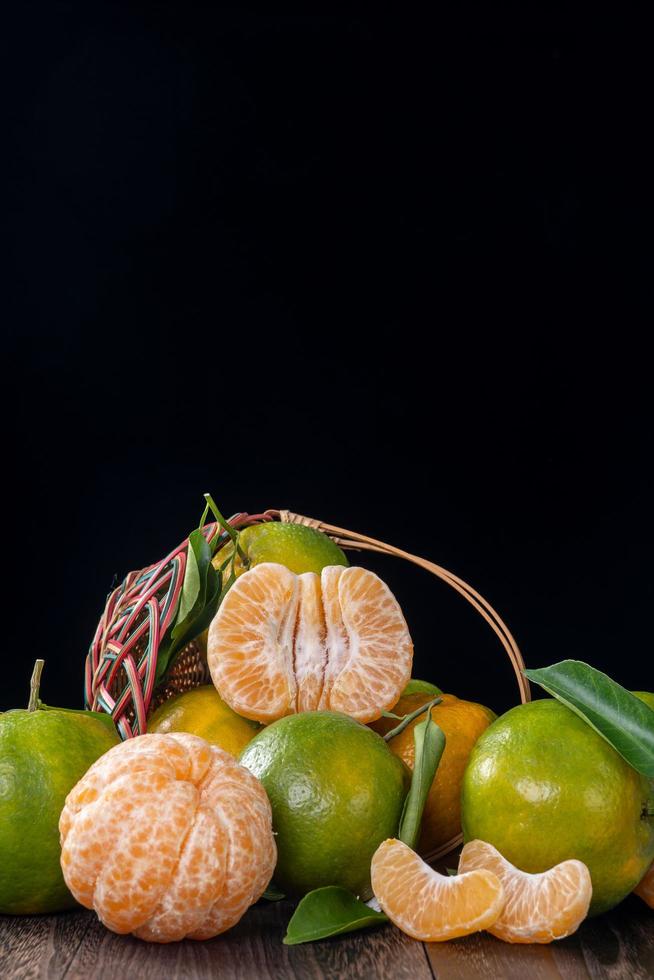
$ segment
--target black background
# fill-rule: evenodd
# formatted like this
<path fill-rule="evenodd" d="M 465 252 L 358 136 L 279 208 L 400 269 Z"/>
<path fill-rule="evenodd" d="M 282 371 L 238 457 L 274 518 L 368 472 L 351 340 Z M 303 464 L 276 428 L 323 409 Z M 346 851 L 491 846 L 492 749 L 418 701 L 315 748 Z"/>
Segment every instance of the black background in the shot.
<path fill-rule="evenodd" d="M 81 703 L 83 660 L 112 577 L 157 560 L 194 527 L 208 489 L 226 512 L 284 507 L 379 537 L 442 563 L 478 587 L 506 618 L 532 667 L 571 657 L 589 660 L 632 688 L 651 688 L 651 432 L 652 184 L 649 42 L 642 25 L 469 12 L 457 19 L 336 12 L 306 15 L 166 4 L 115 6 L 27 3 L 5 25 L 10 48 L 4 133 L 7 203 L 5 418 L 5 592 L 0 709 L 25 703 L 32 660 L 45 656 L 44 700 L 71 706 Z M 502 710 L 515 700 L 515 688 L 496 638 L 459 597 L 424 573 L 389 559 L 375 564 L 401 600 L 416 641 L 416 673 Z"/>

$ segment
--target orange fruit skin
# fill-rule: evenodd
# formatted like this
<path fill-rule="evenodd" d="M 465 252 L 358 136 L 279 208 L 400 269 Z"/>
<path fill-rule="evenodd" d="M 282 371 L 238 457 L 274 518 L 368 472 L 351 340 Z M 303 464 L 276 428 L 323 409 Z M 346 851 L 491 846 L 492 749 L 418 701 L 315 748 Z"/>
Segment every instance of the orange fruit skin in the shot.
<path fill-rule="evenodd" d="M 654 862 L 639 884 L 634 890 L 635 894 L 642 898 L 649 907 L 654 909 Z"/>
<path fill-rule="evenodd" d="M 548 871 L 538 874 L 529 874 L 521 871 L 509 862 L 491 845 L 475 839 L 465 845 L 460 856 L 459 874 L 484 869 L 496 875 L 503 885 L 507 902 L 500 916 L 487 930 L 498 938 L 509 943 L 548 943 L 565 937 L 575 932 L 588 913 L 592 895 L 591 875 L 584 863 L 573 859 L 562 862 Z"/>
<path fill-rule="evenodd" d="M 379 718 L 384 710 L 395 703 L 410 677 L 414 647 L 400 607 L 387 585 L 371 571 L 360 567 L 325 566 L 320 573 L 306 572 L 298 575 L 279 563 L 262 562 L 240 576 L 229 590 L 208 630 L 207 661 L 214 685 L 225 702 L 240 715 L 267 725 L 287 715 L 309 710 L 327 710 L 343 713 L 363 723 Z"/>
<path fill-rule="evenodd" d="M 423 941 L 446 941 L 488 928 L 496 921 L 504 906 L 505 897 L 502 884 L 492 872 L 480 870 L 452 877 L 441 875 L 422 860 L 415 852 L 398 840 L 388 839 L 380 845 L 373 857 L 371 865 L 371 877 L 374 893 L 382 909 L 395 925 L 411 937 Z"/>
<path fill-rule="evenodd" d="M 144 940 L 165 943 L 186 938 L 206 940 L 232 927 L 261 895 L 270 881 L 276 860 L 270 803 L 260 782 L 225 751 L 187 733 L 145 734 L 117 745 L 96 761 L 68 795 L 59 821 L 62 872 L 68 888 L 82 905 L 95 911 L 102 922 L 115 933 L 131 933 Z"/>
<path fill-rule="evenodd" d="M 261 727 L 256 723 L 240 717 L 225 704 L 212 684 L 199 686 L 170 698 L 158 707 L 148 719 L 148 733 L 158 733 L 185 732 L 196 735 L 226 751 L 236 758 Z"/>
<path fill-rule="evenodd" d="M 479 704 L 459 699 L 452 694 L 441 694 L 442 702 L 432 707 L 431 717 L 446 735 L 446 744 L 424 811 L 418 851 L 423 854 L 429 854 L 456 836 L 461 832 L 461 788 L 464 772 L 471 752 L 478 738 L 496 717 L 491 710 Z M 392 752 L 400 757 L 411 770 L 413 770 L 415 749 L 413 730 L 426 717 L 422 713 L 401 732 L 387 743 Z M 418 693 L 403 696 L 392 709 L 395 714 L 401 715 L 410 713 L 435 697 L 429 693 Z M 382 718 L 370 724 L 372 728 L 383 736 L 399 723 L 395 720 Z"/>

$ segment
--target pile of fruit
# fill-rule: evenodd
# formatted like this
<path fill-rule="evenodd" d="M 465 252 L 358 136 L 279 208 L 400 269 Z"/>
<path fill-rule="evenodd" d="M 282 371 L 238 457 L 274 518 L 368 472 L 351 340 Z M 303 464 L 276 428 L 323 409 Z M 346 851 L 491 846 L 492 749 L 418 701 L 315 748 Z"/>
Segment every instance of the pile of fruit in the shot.
<path fill-rule="evenodd" d="M 401 608 L 388 586 L 374 572 L 350 564 L 332 539 L 308 527 L 269 522 L 229 534 L 211 557 L 217 601 L 207 630 L 205 608 L 195 635 L 204 651 L 212 683 L 168 699 L 149 715 L 147 733 L 122 742 L 108 714 L 45 707 L 39 699 L 40 660 L 36 663 L 28 709 L 0 713 L 0 912 L 13 915 L 59 911 L 79 904 L 95 911 L 108 929 L 156 942 L 211 938 L 233 927 L 257 900 L 298 899 L 284 942 L 292 945 L 389 922 L 419 940 L 442 941 L 483 930 L 511 943 L 547 943 L 573 933 L 586 916 L 607 912 L 633 891 L 654 909 L 654 694 L 629 692 L 588 665 L 572 660 L 526 674 L 551 697 L 518 706 L 499 718 L 489 709 L 412 678 L 413 645 Z M 426 860 L 463 831 L 465 841 L 456 869 L 441 875 Z M 189 605 L 182 591 L 178 619 L 188 615 Z"/>

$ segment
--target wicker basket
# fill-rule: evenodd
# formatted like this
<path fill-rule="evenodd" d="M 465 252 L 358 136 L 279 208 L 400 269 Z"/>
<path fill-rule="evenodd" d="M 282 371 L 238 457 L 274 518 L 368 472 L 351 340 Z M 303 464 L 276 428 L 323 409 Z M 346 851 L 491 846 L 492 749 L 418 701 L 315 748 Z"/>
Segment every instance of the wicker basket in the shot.
<path fill-rule="evenodd" d="M 90 709 L 110 713 L 123 739 L 147 732 L 147 714 L 167 698 L 210 681 L 203 650 L 196 641 L 189 643 L 178 653 L 164 678 L 156 684 L 158 650 L 175 617 L 185 573 L 188 538 L 177 548 L 158 563 L 136 572 L 129 573 L 119 587 L 110 594 L 87 657 L 85 675 L 85 704 Z M 525 665 L 516 641 L 500 616 L 477 591 L 460 578 L 439 565 L 372 538 L 285 510 L 269 510 L 259 515 L 237 514 L 227 521 L 236 530 L 253 524 L 270 521 L 304 524 L 325 533 L 343 549 L 375 552 L 405 559 L 433 574 L 461 594 L 485 620 L 500 640 L 515 673 L 520 698 L 523 703 L 530 700 L 529 684 L 523 673 Z M 227 541 L 229 537 L 216 522 L 204 525 L 203 532 L 210 543 L 217 535 Z M 427 857 L 432 861 L 447 854 L 462 841 L 459 835 Z"/>

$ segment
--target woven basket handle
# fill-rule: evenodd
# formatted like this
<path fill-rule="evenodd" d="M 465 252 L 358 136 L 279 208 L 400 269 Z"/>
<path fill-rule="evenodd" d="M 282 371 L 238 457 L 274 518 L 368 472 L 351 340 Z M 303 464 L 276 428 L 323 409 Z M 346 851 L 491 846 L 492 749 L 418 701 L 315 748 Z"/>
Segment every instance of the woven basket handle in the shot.
<path fill-rule="evenodd" d="M 511 632 L 497 612 L 473 587 L 443 567 L 380 541 L 324 522 L 285 510 L 268 510 L 265 516 L 286 523 L 303 524 L 325 533 L 342 548 L 353 550 L 366 550 L 402 558 L 430 572 L 452 587 L 470 603 L 491 627 L 500 640 L 510 660 L 518 685 L 521 701 L 525 703 L 531 700 L 530 685 L 523 673 L 525 665 L 521 652 Z M 452 852 L 463 842 L 463 835 L 459 834 L 423 857 L 433 864 Z"/>
<path fill-rule="evenodd" d="M 325 533 L 340 547 L 351 550 L 366 550 L 402 558 L 430 572 L 448 584 L 466 599 L 484 619 L 497 635 L 504 648 L 511 663 L 517 682 L 521 700 L 524 704 L 532 699 L 528 680 L 524 675 L 525 663 L 516 641 L 508 627 L 496 611 L 484 597 L 465 581 L 439 565 L 370 537 L 325 523 L 321 521 L 285 510 L 268 510 L 265 515 L 285 523 L 305 525 Z"/>

